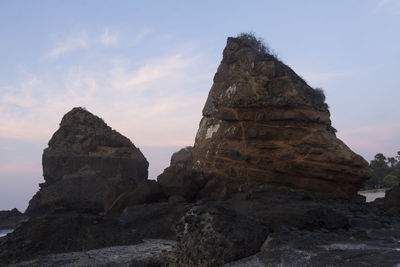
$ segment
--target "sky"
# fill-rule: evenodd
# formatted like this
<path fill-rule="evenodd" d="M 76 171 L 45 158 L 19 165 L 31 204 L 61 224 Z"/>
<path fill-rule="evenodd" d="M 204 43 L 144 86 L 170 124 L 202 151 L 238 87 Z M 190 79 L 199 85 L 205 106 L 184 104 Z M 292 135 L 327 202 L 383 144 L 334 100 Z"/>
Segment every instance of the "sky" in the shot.
<path fill-rule="evenodd" d="M 323 88 L 330 108 L 333 126 L 338 130 L 337 135 L 354 151 L 370 161 L 378 151 L 392 157 L 400 148 L 400 124 L 398 111 L 400 96 L 400 0 L 348 0 L 326 1 L 315 0 L 249 1 L 222 0 L 202 1 L 50 1 L 22 1 L 2 0 L 0 4 L 0 210 L 17 208 L 23 211 L 43 180 L 41 165 L 42 153 L 52 135 L 57 129 L 63 115 L 74 107 L 81 106 L 104 119 L 107 124 L 129 138 L 144 154 L 150 163 L 149 178 L 154 179 L 168 166 L 171 154 L 184 146 L 193 145 L 202 110 L 212 83 L 213 76 L 221 60 L 227 37 L 251 31 L 261 38 L 278 54 L 279 58 L 307 81 L 310 86 Z"/>

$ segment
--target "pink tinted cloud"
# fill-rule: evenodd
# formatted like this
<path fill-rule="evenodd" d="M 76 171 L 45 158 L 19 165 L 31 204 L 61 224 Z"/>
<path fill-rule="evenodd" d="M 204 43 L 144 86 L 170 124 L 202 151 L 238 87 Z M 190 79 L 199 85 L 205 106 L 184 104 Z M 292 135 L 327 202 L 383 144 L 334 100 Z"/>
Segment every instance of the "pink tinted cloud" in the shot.
<path fill-rule="evenodd" d="M 385 124 L 371 125 L 359 128 L 352 129 L 340 131 L 338 133 L 338 137 L 344 141 L 349 147 L 366 158 L 367 160 L 371 160 L 376 153 L 382 153 L 387 156 L 391 156 L 395 155 L 397 151 L 400 151 L 400 147 L 399 143 L 400 137 L 400 125 L 393 123 L 387 123 Z"/>

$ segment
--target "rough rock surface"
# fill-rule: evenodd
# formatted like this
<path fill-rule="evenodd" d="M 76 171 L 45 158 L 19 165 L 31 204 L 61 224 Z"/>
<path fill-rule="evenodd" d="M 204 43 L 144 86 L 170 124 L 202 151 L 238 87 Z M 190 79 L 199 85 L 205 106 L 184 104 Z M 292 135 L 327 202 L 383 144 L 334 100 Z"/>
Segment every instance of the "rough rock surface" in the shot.
<path fill-rule="evenodd" d="M 55 132 L 43 154 L 43 175 L 46 182 L 40 185 L 41 189 L 32 199 L 26 213 L 30 215 L 46 212 L 57 206 L 86 207 L 102 210 L 104 197 L 107 191 L 114 185 L 122 181 L 143 181 L 147 179 L 148 171 L 148 162 L 138 148 L 128 139 L 109 127 L 102 119 L 81 108 L 73 108 L 69 113 L 65 114 L 60 124 L 60 128 Z"/>
<path fill-rule="evenodd" d="M 141 242 L 146 239 L 166 239 L 173 240 L 176 238 L 174 229 L 176 223 L 185 213 L 191 206 L 191 204 L 175 204 L 163 202 L 165 203 L 156 203 L 136 205 L 126 208 L 119 218 L 106 218 L 101 214 L 63 210 L 59 210 L 53 213 L 34 217 L 22 224 L 10 234 L 5 237 L 0 238 L 0 266 L 5 263 L 14 263 L 28 260 L 41 256 L 40 260 L 47 257 L 41 257 L 49 254 L 82 251 L 97 249 L 108 247 L 133 245 Z M 76 259 L 79 264 L 81 257 L 85 258 L 85 254 L 81 254 L 78 258 L 72 257 L 71 260 Z M 66 256 L 69 260 L 71 256 Z"/>
<path fill-rule="evenodd" d="M 26 216 L 19 211 L 15 208 L 14 209 L 5 211 L 0 211 L 0 230 L 3 229 L 13 229 L 20 223 L 26 220 L 27 220 L 27 216 Z"/>
<path fill-rule="evenodd" d="M 193 173 L 187 171 L 187 165 L 191 162 L 192 158 L 192 147 L 186 147 L 174 153 L 171 157 L 170 166 L 164 170 L 164 172 L 158 176 L 157 180 L 166 195 L 173 203 L 176 199 L 180 199 L 183 201 L 187 201 L 189 202 L 193 200 L 196 194 L 200 189 L 203 185 L 201 180 L 195 179 Z"/>
<path fill-rule="evenodd" d="M 154 266 L 162 266 L 165 261 L 162 254 L 173 250 L 177 242 L 170 240 L 152 239 L 148 239 L 141 243 L 136 245 L 124 246 L 118 246 L 80 252 L 63 253 L 57 254 L 52 254 L 40 257 L 33 260 L 23 262 L 16 264 L 10 265 L 10 267 L 35 266 L 42 266 L 46 267 L 59 266 L 67 267 L 72 266 L 76 267 L 97 266 L 133 266 L 137 267 Z"/>
<path fill-rule="evenodd" d="M 144 204 L 131 206 L 126 208 L 118 219 L 120 225 L 125 228 L 129 229 L 133 232 L 140 238 L 153 238 L 172 239 L 176 239 L 175 225 L 190 208 L 194 204 L 182 203 L 167 203 L 158 203 Z"/>
<path fill-rule="evenodd" d="M 244 188 L 251 186 L 272 186 L 347 196 L 355 194 L 369 176 L 368 165 L 364 159 L 350 150 L 345 144 L 336 137 L 334 128 L 331 126 L 330 115 L 323 93 L 312 88 L 292 70 L 274 57 L 258 48 L 257 42 L 243 38 L 228 38 L 222 61 L 216 74 L 203 111 L 203 115 L 195 141 L 191 166 L 194 169 L 236 179 L 242 182 Z"/>
<path fill-rule="evenodd" d="M 131 231 L 120 226 L 116 220 L 105 220 L 103 216 L 99 214 L 70 211 L 60 209 L 56 212 L 49 214 L 32 217 L 27 222 L 23 223 L 7 236 L 0 239 L 0 263 L 9 262 L 16 262 L 51 253 L 56 253 L 87 250 L 100 248 L 109 246 L 126 245 L 134 244 L 141 240 Z"/>
<path fill-rule="evenodd" d="M 249 257 L 222 265 L 225 267 L 250 267 L 255 266 L 259 267 L 274 266 L 350 266 L 397 266 L 400 261 L 400 249 L 398 243 L 400 231 L 385 230 L 386 234 L 382 234 L 382 230 L 370 229 L 368 237 L 359 238 L 343 233 L 335 233 L 316 231 L 294 231 L 283 233 L 277 233 L 269 236 L 259 252 Z"/>
<path fill-rule="evenodd" d="M 109 128 L 99 118 L 80 108 L 74 109 L 65 116 L 43 156 L 45 183 L 31 202 L 28 210 L 31 217 L 6 236 L 0 238 L 0 266 L 30 260 L 19 265 L 81 266 L 218 266 L 225 264 L 232 266 L 394 266 L 400 262 L 400 218 L 398 208 L 399 192 L 394 189 L 388 198 L 366 203 L 364 197 L 352 194 L 368 175 L 365 161 L 350 150 L 335 136 L 323 95 L 311 88 L 288 67 L 244 38 L 230 38 L 206 105 L 194 148 L 186 148 L 172 155 L 171 164 L 158 178 L 158 182 L 146 180 L 148 163 L 130 141 Z M 103 212 L 103 200 L 108 216 Z"/>
<path fill-rule="evenodd" d="M 160 186 L 156 181 L 152 180 L 146 180 L 135 184 L 134 186 L 130 187 L 121 188 L 120 194 L 115 194 L 115 199 L 108 197 L 113 201 L 109 202 L 105 201 L 105 211 L 107 216 L 116 216 L 120 215 L 125 208 L 131 206 L 139 204 L 157 202 L 166 198 Z"/>
<path fill-rule="evenodd" d="M 384 200 L 384 209 L 387 214 L 394 215 L 400 215 L 400 186 L 399 185 L 395 186 L 386 192 Z"/>
<path fill-rule="evenodd" d="M 224 263 L 239 259 L 253 254 L 257 252 L 268 235 L 268 231 L 261 221 L 241 214 L 229 208 L 228 206 L 210 202 L 204 205 L 198 205 L 191 208 L 182 218 L 179 222 L 176 227 L 178 241 L 177 248 L 176 264 L 179 266 L 219 266 Z"/>

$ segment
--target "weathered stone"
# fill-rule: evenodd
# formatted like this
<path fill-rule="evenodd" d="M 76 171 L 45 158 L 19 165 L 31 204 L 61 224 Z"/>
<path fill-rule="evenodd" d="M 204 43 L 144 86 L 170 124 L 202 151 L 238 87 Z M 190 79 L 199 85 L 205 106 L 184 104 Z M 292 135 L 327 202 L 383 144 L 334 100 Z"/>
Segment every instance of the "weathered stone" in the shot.
<path fill-rule="evenodd" d="M 172 165 L 164 170 L 164 172 L 158 176 L 157 180 L 160 185 L 165 193 L 168 197 L 175 195 L 181 196 L 187 201 L 191 201 L 200 189 L 200 184 L 192 176 L 187 173 L 186 169 L 176 165 Z"/>
<path fill-rule="evenodd" d="M 291 231 L 286 233 L 275 233 L 269 236 L 265 242 L 261 251 L 255 255 L 233 262 L 223 265 L 224 267 L 277 266 L 394 266 L 400 261 L 400 253 L 394 247 L 398 246 L 393 236 L 373 238 L 363 238 L 359 241 L 352 236 L 342 234 L 302 231 L 295 232 Z"/>
<path fill-rule="evenodd" d="M 398 185 L 396 186 L 395 186 L 391 189 L 387 191 L 386 192 L 384 200 L 384 208 L 386 213 L 390 215 L 399 215 L 400 213 L 400 186 Z"/>
<path fill-rule="evenodd" d="M 140 244 L 125 246 L 116 246 L 87 251 L 53 254 L 47 255 L 31 260 L 10 265 L 10 267 L 36 266 L 49 267 L 55 266 L 62 267 L 68 267 L 72 266 L 76 267 L 97 266 L 133 266 L 137 267 L 158 266 L 165 266 L 165 261 L 164 254 L 167 252 L 171 252 L 175 247 L 175 242 L 171 240 L 151 239 L 146 239 Z"/>
<path fill-rule="evenodd" d="M 190 208 L 194 204 L 180 203 L 167 203 L 156 203 L 144 204 L 127 207 L 118 218 L 120 225 L 133 231 L 141 238 L 156 238 L 175 239 L 175 225 L 179 220 Z"/>
<path fill-rule="evenodd" d="M 60 128 L 55 132 L 43 154 L 43 174 L 45 181 L 40 190 L 30 202 L 27 213 L 31 215 L 47 212 L 58 206 L 79 206 L 102 210 L 105 193 L 114 185 L 123 181 L 143 181 L 147 179 L 148 171 L 148 162 L 138 148 L 133 145 L 131 141 L 106 125 L 102 119 L 81 108 L 74 108 L 64 116 L 60 124 Z"/>
<path fill-rule="evenodd" d="M 196 137 L 190 168 L 207 173 L 211 173 L 240 180 L 250 185 L 281 187 L 346 196 L 355 194 L 369 176 L 368 165 L 364 159 L 350 150 L 344 143 L 337 138 L 331 123 L 328 107 L 321 92 L 312 88 L 290 68 L 274 57 L 255 48 L 250 41 L 242 38 L 228 38 L 222 61 L 214 78 L 214 82 L 203 110 L 203 116 Z"/>
<path fill-rule="evenodd" d="M 182 167 L 186 167 L 187 164 L 191 161 L 192 157 L 192 155 L 193 147 L 189 146 L 188 146 L 184 148 L 183 148 L 177 152 L 173 153 L 170 164 L 173 165 L 181 166 Z"/>
<path fill-rule="evenodd" d="M 132 189 L 129 188 L 118 196 L 108 207 L 105 211 L 107 216 L 115 216 L 121 214 L 123 210 L 127 207 L 139 204 L 156 202 L 162 199 L 165 199 L 165 196 L 160 185 L 156 181 L 152 180 L 146 180 L 136 184 Z"/>
<path fill-rule="evenodd" d="M 176 264 L 179 266 L 216 266 L 251 255 L 258 252 L 268 234 L 267 228 L 259 221 L 253 218 L 238 213 L 224 205 L 218 204 L 209 203 L 192 207 L 178 223 L 176 227 L 178 241 L 177 246 L 177 260 Z"/>
<path fill-rule="evenodd" d="M 0 211 L 0 230 L 3 229 L 14 229 L 18 224 L 27 220 L 27 216 L 26 216 L 19 211 L 15 208 L 14 209 L 5 211 Z"/>
<path fill-rule="evenodd" d="M 116 200 L 123 194 L 128 193 L 126 192 L 131 192 L 137 187 L 137 183 L 133 181 L 122 181 L 110 187 L 107 191 L 104 197 L 104 211 L 106 212 L 110 210 Z"/>
<path fill-rule="evenodd" d="M 119 225 L 117 220 L 104 219 L 104 216 L 94 213 L 63 210 L 59 210 L 49 214 L 32 217 L 26 222 L 22 224 L 7 236 L 0 239 L 0 251 L 7 250 L 14 251 L 14 253 L 6 255 L 0 255 L 0 263 L 7 263 L 16 262 L 29 259 L 44 254 L 66 252 L 90 250 L 109 246 L 126 245 L 133 244 L 141 240 L 142 235 L 140 237 L 129 229 L 126 229 Z"/>
<path fill-rule="evenodd" d="M 161 186 L 163 190 L 168 197 L 174 196 L 178 196 L 182 198 L 187 202 L 192 201 L 200 189 L 204 184 L 203 179 L 195 174 L 188 171 L 187 166 L 192 160 L 192 147 L 186 147 L 176 152 L 172 155 L 169 167 L 164 170 L 164 172 L 157 177 L 157 181 Z"/>
<path fill-rule="evenodd" d="M 168 200 L 169 203 L 182 203 L 186 202 L 186 199 L 183 197 L 179 195 L 173 195 L 169 197 Z"/>

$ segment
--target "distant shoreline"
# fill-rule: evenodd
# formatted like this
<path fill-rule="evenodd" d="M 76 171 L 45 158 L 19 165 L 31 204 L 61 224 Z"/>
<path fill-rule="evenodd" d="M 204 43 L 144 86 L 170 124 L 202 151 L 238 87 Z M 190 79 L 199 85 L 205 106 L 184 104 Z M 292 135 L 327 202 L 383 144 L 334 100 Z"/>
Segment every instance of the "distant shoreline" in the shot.
<path fill-rule="evenodd" d="M 380 189 L 363 190 L 357 192 L 359 193 L 372 193 L 387 192 L 385 191 L 392 189 L 390 188 L 382 188 Z"/>

